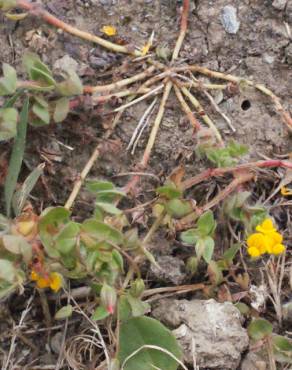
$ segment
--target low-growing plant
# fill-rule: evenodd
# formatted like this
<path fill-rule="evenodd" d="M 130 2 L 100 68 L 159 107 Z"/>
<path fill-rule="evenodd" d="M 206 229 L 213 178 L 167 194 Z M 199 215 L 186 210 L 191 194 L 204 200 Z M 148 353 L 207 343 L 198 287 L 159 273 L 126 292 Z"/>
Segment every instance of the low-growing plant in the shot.
<path fill-rule="evenodd" d="M 43 63 L 35 53 L 26 52 L 23 57 L 23 65 L 29 80 L 22 80 L 17 77 L 16 69 L 9 65 L 3 62 L 3 76 L 0 80 L 0 96 L 10 97 L 0 110 L 0 140 L 7 140 L 16 136 L 17 132 L 17 125 L 19 113 L 17 107 L 19 101 L 25 98 L 29 98 L 28 117 L 28 122 L 33 126 L 42 126 L 47 125 L 52 121 L 58 123 L 63 121 L 68 115 L 70 108 L 70 101 L 69 97 L 83 93 L 83 86 L 81 81 L 75 71 L 69 69 L 59 70 L 55 77 L 47 65 Z"/>

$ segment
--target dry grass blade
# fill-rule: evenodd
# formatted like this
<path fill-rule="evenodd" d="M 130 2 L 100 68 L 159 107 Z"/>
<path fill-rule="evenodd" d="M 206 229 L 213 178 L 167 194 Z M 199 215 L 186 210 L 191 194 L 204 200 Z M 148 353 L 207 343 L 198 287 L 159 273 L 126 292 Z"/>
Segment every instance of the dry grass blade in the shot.
<path fill-rule="evenodd" d="M 31 309 L 31 304 L 34 298 L 34 294 L 33 296 L 32 294 L 27 303 L 26 308 L 22 313 L 18 324 L 14 329 L 14 334 L 11 341 L 9 350 L 8 355 L 5 362 L 2 366 L 2 370 L 6 370 L 14 368 L 11 358 L 14 352 L 15 352 L 16 345 L 16 341 L 18 330 L 19 332 L 23 325 L 27 315 Z"/>

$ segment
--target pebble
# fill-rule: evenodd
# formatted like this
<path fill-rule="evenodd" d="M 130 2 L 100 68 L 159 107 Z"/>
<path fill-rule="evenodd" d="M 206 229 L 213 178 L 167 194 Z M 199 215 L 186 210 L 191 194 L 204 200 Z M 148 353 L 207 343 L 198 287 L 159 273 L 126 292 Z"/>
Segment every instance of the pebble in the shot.
<path fill-rule="evenodd" d="M 264 53 L 262 58 L 265 63 L 269 64 L 273 64 L 275 60 L 275 57 L 266 53 Z"/>
<path fill-rule="evenodd" d="M 239 31 L 240 23 L 237 18 L 237 12 L 236 8 L 230 5 L 227 5 L 222 9 L 221 14 L 221 22 L 226 32 L 230 34 L 235 34 Z"/>

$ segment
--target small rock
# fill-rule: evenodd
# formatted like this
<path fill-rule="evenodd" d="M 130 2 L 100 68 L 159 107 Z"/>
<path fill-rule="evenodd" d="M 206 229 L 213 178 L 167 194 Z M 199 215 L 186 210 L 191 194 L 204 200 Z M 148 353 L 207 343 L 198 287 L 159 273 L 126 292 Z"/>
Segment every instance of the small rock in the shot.
<path fill-rule="evenodd" d="M 287 3 L 287 0 L 274 0 L 272 4 L 273 7 L 278 10 L 284 10 Z"/>
<path fill-rule="evenodd" d="M 275 57 L 266 53 L 264 53 L 262 58 L 265 63 L 269 64 L 273 64 L 275 60 Z"/>
<path fill-rule="evenodd" d="M 245 357 L 241 365 L 241 370 L 267 370 L 267 366 L 266 362 L 261 359 L 257 354 L 250 352 L 245 356 Z"/>
<path fill-rule="evenodd" d="M 214 300 L 194 300 L 190 301 L 184 300 L 165 299 L 159 301 L 159 305 L 152 312 L 153 316 L 158 319 L 171 328 L 177 328 L 174 332 L 183 350 L 185 362 L 191 366 L 193 363 L 192 347 L 195 342 L 195 354 L 197 361 L 197 365 L 201 368 L 232 370 L 238 369 L 241 358 L 241 354 L 247 349 L 249 342 L 248 336 L 245 329 L 241 326 L 241 316 L 238 310 L 230 302 L 219 303 Z"/>
<path fill-rule="evenodd" d="M 50 346 L 53 352 L 57 354 L 59 353 L 62 346 L 63 334 L 62 332 L 57 332 L 51 339 L 51 341 Z"/>
<path fill-rule="evenodd" d="M 230 5 L 227 5 L 222 9 L 221 14 L 221 22 L 226 32 L 230 34 L 235 34 L 239 31 L 240 23 L 237 18 L 237 12 L 236 8 Z"/>
<path fill-rule="evenodd" d="M 160 267 L 159 270 L 155 265 L 151 264 L 150 273 L 155 279 L 165 283 L 171 283 L 175 285 L 179 285 L 182 284 L 186 277 L 185 266 L 183 261 L 178 258 L 171 256 L 160 256 L 155 259 Z"/>
<path fill-rule="evenodd" d="M 68 70 L 72 70 L 77 71 L 78 66 L 78 62 L 74 59 L 68 55 L 66 54 L 61 58 L 55 61 L 54 66 L 53 65 L 54 70 L 61 70 L 65 71 Z"/>

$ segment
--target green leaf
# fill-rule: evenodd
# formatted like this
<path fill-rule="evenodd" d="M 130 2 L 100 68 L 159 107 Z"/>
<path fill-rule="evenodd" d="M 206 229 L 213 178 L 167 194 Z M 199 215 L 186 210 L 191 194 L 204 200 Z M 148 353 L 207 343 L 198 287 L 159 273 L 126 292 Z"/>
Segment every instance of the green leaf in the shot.
<path fill-rule="evenodd" d="M 44 85 L 44 87 L 53 87 L 56 83 L 49 68 L 42 62 L 37 54 L 29 52 L 25 52 L 23 59 L 23 64 L 31 80 L 37 81 Z"/>
<path fill-rule="evenodd" d="M 83 232 L 87 233 L 88 234 L 99 241 L 106 241 L 111 242 L 118 245 L 122 243 L 123 241 L 123 236 L 120 231 L 102 222 L 98 221 L 94 219 L 87 219 L 89 220 L 85 220 L 81 227 Z"/>
<path fill-rule="evenodd" d="M 126 321 L 132 316 L 132 312 L 131 307 L 128 300 L 127 295 L 121 295 L 118 300 L 118 307 L 119 317 L 121 321 Z"/>
<path fill-rule="evenodd" d="M 209 236 L 208 236 L 203 239 L 204 245 L 204 249 L 202 255 L 204 259 L 207 264 L 212 260 L 214 250 L 214 246 L 215 244 L 213 238 Z"/>
<path fill-rule="evenodd" d="M 165 197 L 168 199 L 173 199 L 178 198 L 182 196 L 182 192 L 176 188 L 176 186 L 172 183 L 165 185 L 156 189 L 156 192 L 160 195 Z"/>
<path fill-rule="evenodd" d="M 142 316 L 151 310 L 151 306 L 147 303 L 146 302 L 142 302 L 140 298 L 133 297 L 131 294 L 128 294 L 127 297 L 130 307 L 131 307 L 132 315 L 134 317 Z"/>
<path fill-rule="evenodd" d="M 223 259 L 230 263 L 231 263 L 236 255 L 240 249 L 241 246 L 240 243 L 237 243 L 235 244 L 225 251 L 223 255 Z"/>
<path fill-rule="evenodd" d="M 5 76 L 0 79 L 0 96 L 11 95 L 15 93 L 17 86 L 17 77 L 15 69 L 9 65 L 5 63 L 3 63 L 3 75 Z"/>
<path fill-rule="evenodd" d="M 46 251 L 51 258 L 56 258 L 60 257 L 60 253 L 55 247 L 56 242 L 55 237 L 62 228 L 62 226 L 68 222 L 69 220 L 70 211 L 62 207 L 51 207 L 44 210 L 40 217 L 39 226 L 39 235 L 43 245 Z"/>
<path fill-rule="evenodd" d="M 13 196 L 12 203 L 14 212 L 17 217 L 21 212 L 29 195 L 37 182 L 40 176 L 43 174 L 44 164 L 41 164 L 33 170 L 25 180 L 20 189 L 15 192 Z"/>
<path fill-rule="evenodd" d="M 17 254 L 22 255 L 24 260 L 27 264 L 31 261 L 32 257 L 32 246 L 27 242 L 25 238 L 19 235 L 4 235 L 2 239 L 3 245 L 8 251 L 14 254 Z"/>
<path fill-rule="evenodd" d="M 86 184 L 86 188 L 90 191 L 94 193 L 99 192 L 105 190 L 113 190 L 115 189 L 114 185 L 110 182 L 104 181 L 88 180 Z"/>
<path fill-rule="evenodd" d="M 283 336 L 275 335 L 277 336 L 273 336 L 273 343 L 277 350 L 284 352 L 291 352 L 291 356 L 292 354 L 292 341 L 287 338 Z"/>
<path fill-rule="evenodd" d="M 181 239 L 184 243 L 188 244 L 195 245 L 200 237 L 200 236 L 197 229 L 190 229 L 186 231 L 181 233 Z"/>
<path fill-rule="evenodd" d="M 81 81 L 79 77 L 75 71 L 73 70 L 69 70 L 67 71 L 66 72 L 67 78 L 66 80 L 62 82 L 57 84 L 57 89 L 60 94 L 64 96 L 82 95 L 83 91 L 83 86 Z"/>
<path fill-rule="evenodd" d="M 106 309 L 106 308 L 102 306 L 98 306 L 100 307 L 97 307 L 93 314 L 91 318 L 93 321 L 97 321 L 102 320 L 109 316 L 110 314 Z"/>
<path fill-rule="evenodd" d="M 64 225 L 64 226 L 55 238 L 55 246 L 58 251 L 62 254 L 67 254 L 71 253 L 75 246 L 76 246 L 78 234 L 79 234 L 80 228 L 79 224 L 71 221 Z"/>
<path fill-rule="evenodd" d="M 11 294 L 17 288 L 17 284 L 16 283 L 12 284 L 5 281 L 2 281 L 0 284 L 0 299 L 8 297 L 10 293 Z"/>
<path fill-rule="evenodd" d="M 235 303 L 234 306 L 239 310 L 241 314 L 246 316 L 249 315 L 250 311 L 250 307 L 244 303 L 242 302 L 237 302 L 239 303 Z"/>
<path fill-rule="evenodd" d="M 245 145 L 238 143 L 234 141 L 231 141 L 228 145 L 228 150 L 231 157 L 239 157 L 244 155 L 248 153 L 248 147 Z"/>
<path fill-rule="evenodd" d="M 171 199 L 165 204 L 165 208 L 168 214 L 172 217 L 177 218 L 181 218 L 187 215 L 193 211 L 192 207 L 189 201 L 177 199 Z"/>
<path fill-rule="evenodd" d="M 50 122 L 50 114 L 48 108 L 38 102 L 35 102 L 32 107 L 33 117 L 31 121 L 29 122 L 34 126 L 39 126 L 48 125 Z"/>
<path fill-rule="evenodd" d="M 257 341 L 262 339 L 272 334 L 273 328 L 272 324 L 266 320 L 264 319 L 255 319 L 249 324 L 248 329 L 248 333 L 251 338 Z"/>
<path fill-rule="evenodd" d="M 56 104 L 53 117 L 54 121 L 57 123 L 61 122 L 65 120 L 70 110 L 70 102 L 68 98 L 64 97 L 59 99 L 56 102 Z"/>
<path fill-rule="evenodd" d="M 112 252 L 112 257 L 114 262 L 120 271 L 123 272 L 124 268 L 124 263 L 122 255 L 116 250 L 114 249 Z"/>
<path fill-rule="evenodd" d="M 12 262 L 8 260 L 4 259 L 0 259 L 0 281 L 1 279 L 3 280 L 10 283 L 14 283 L 16 279 L 16 270 Z"/>
<path fill-rule="evenodd" d="M 146 317 L 138 317 L 136 318 L 132 318 L 122 324 L 120 328 L 120 335 L 119 339 L 120 347 L 118 355 L 121 364 L 124 364 L 123 369 L 126 370 L 149 370 L 154 366 L 162 370 L 176 370 L 178 366 L 177 362 L 163 351 L 164 350 L 168 351 L 173 354 L 176 358 L 181 359 L 182 353 L 172 333 L 158 321 L 152 318 Z M 151 345 L 161 347 L 162 351 L 148 348 L 143 349 L 125 363 L 123 362 L 136 351 L 146 345 Z"/>
<path fill-rule="evenodd" d="M 214 232 L 216 227 L 216 223 L 214 219 L 213 212 L 209 210 L 199 217 L 198 221 L 197 222 L 197 228 L 201 236 L 205 236 L 212 235 Z"/>
<path fill-rule="evenodd" d="M 57 311 L 54 318 L 57 320 L 62 320 L 72 316 L 73 310 L 72 304 L 71 306 L 70 304 L 63 307 Z"/>
<path fill-rule="evenodd" d="M 13 107 L 18 98 L 23 94 L 23 90 L 21 89 L 17 91 L 13 96 L 6 100 L 2 108 L 9 108 Z"/>
<path fill-rule="evenodd" d="M 0 141 L 7 140 L 8 140 L 16 136 L 17 132 L 17 128 L 18 112 L 16 109 L 12 108 L 2 108 L 4 109 L 0 109 Z"/>
<path fill-rule="evenodd" d="M 95 204 L 97 208 L 98 208 L 105 212 L 113 215 L 117 215 L 122 214 L 122 211 L 113 205 L 109 203 L 103 202 L 96 202 Z"/>
<path fill-rule="evenodd" d="M 124 192 L 118 190 L 112 189 L 114 190 L 103 190 L 99 191 L 96 195 L 96 200 L 99 202 L 107 202 L 109 203 L 115 201 L 117 198 L 126 196 Z"/>
<path fill-rule="evenodd" d="M 11 203 L 12 199 L 17 183 L 18 176 L 21 168 L 25 147 L 27 127 L 28 113 L 29 102 L 29 98 L 27 97 L 24 102 L 23 107 L 20 114 L 20 120 L 18 126 L 17 135 L 13 147 L 8 170 L 8 174 L 6 178 L 4 190 L 5 197 L 6 211 L 8 217 L 10 217 L 11 209 Z"/>

